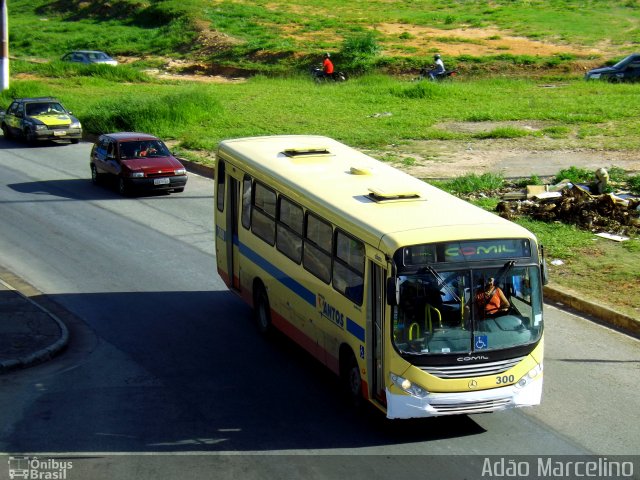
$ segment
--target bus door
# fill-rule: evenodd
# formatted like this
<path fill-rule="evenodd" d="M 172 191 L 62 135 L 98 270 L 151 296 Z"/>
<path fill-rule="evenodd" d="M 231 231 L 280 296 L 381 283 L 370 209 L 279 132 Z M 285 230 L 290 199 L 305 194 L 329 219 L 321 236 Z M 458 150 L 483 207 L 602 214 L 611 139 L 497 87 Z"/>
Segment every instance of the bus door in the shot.
<path fill-rule="evenodd" d="M 371 334 L 371 338 L 367 338 L 369 364 L 367 369 L 370 373 L 371 396 L 384 404 L 386 400 L 384 374 L 384 334 L 385 294 L 384 290 L 385 284 L 386 270 L 374 262 L 370 261 L 369 276 L 369 299 L 367 311 L 367 329 Z"/>
<path fill-rule="evenodd" d="M 229 288 L 238 289 L 239 284 L 238 277 L 239 268 L 238 247 L 238 197 L 239 193 L 238 180 L 227 174 L 226 169 L 230 166 L 220 159 L 216 167 L 216 250 L 216 259 L 218 270 Z"/>
<path fill-rule="evenodd" d="M 226 211 L 227 231 L 229 235 L 227 238 L 227 262 L 228 270 L 231 274 L 230 283 L 231 289 L 240 290 L 239 265 L 239 237 L 238 239 L 239 198 L 240 194 L 239 181 L 228 175 L 228 207 Z"/>

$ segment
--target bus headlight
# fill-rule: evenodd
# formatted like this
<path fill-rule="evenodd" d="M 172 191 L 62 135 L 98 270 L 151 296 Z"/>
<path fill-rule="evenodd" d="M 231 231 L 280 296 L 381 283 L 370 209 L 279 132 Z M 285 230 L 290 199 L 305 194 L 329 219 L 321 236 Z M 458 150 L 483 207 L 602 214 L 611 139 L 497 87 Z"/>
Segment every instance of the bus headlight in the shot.
<path fill-rule="evenodd" d="M 515 385 L 516 388 L 524 388 L 534 380 L 537 376 L 541 374 L 543 370 L 543 364 L 538 364 L 520 379 Z"/>
<path fill-rule="evenodd" d="M 422 387 L 412 382 L 405 378 L 395 374 L 391 373 L 390 376 L 392 382 L 398 387 L 410 395 L 420 398 L 423 398 L 429 395 L 429 392 Z"/>

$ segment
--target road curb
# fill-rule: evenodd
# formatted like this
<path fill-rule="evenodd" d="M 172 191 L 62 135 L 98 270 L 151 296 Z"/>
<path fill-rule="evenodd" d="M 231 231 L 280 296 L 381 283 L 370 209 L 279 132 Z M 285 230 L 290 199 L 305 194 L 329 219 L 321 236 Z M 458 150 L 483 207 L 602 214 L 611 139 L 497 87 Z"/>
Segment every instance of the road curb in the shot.
<path fill-rule="evenodd" d="M 31 299 L 30 296 L 22 292 L 10 284 L 0 278 L 0 283 L 9 290 L 15 293 L 50 317 L 57 325 L 60 331 L 60 336 L 53 344 L 24 356 L 20 356 L 15 359 L 0 361 L 0 374 L 11 370 L 28 367 L 46 361 L 50 359 L 64 349 L 69 344 L 69 330 L 62 320 L 49 310 L 37 302 Z M 0 269 L 0 273 L 5 276 L 9 273 L 4 270 Z M 33 287 L 29 287 L 34 290 Z"/>
<path fill-rule="evenodd" d="M 189 172 L 195 173 L 204 177 L 213 179 L 215 171 L 214 167 L 206 166 L 180 157 L 176 157 L 185 167 Z"/>
<path fill-rule="evenodd" d="M 584 314 L 594 317 L 602 322 L 636 336 L 640 336 L 640 320 L 616 311 L 589 300 L 580 297 L 566 290 L 560 290 L 556 285 L 546 285 L 544 289 L 545 302 L 550 300 L 553 302 L 561 304 Z"/>

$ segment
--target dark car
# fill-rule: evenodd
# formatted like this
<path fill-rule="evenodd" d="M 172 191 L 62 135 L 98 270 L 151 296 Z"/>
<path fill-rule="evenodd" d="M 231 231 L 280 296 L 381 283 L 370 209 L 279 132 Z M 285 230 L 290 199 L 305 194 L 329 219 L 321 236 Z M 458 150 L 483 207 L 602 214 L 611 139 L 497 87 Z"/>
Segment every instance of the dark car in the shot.
<path fill-rule="evenodd" d="M 78 51 L 73 51 L 66 54 L 61 57 L 61 61 L 88 64 L 106 64 L 115 66 L 119 63 L 114 59 L 102 51 L 82 50 L 76 50 Z"/>
<path fill-rule="evenodd" d="M 130 132 L 118 132 L 101 135 L 98 140 L 93 146 L 90 155 L 90 165 L 92 182 L 97 185 L 106 177 L 111 177 L 117 179 L 118 191 L 125 196 L 135 190 L 160 190 L 178 192 L 183 192 L 187 181 L 187 171 L 181 162 L 173 156 L 165 144 L 155 136 L 144 133 Z"/>
<path fill-rule="evenodd" d="M 1 128 L 6 139 L 10 139 L 14 137 L 25 139 L 30 142 L 41 140 L 68 140 L 72 143 L 78 143 L 82 137 L 82 127 L 80 121 L 55 98 L 51 97 L 36 97 L 32 98 L 20 98 L 14 99 L 5 112 L 1 113 Z"/>
<path fill-rule="evenodd" d="M 602 67 L 590 70 L 585 75 L 585 80 L 604 80 L 612 83 L 629 82 L 633 82 L 640 81 L 640 54 L 632 54 L 612 66 Z"/>

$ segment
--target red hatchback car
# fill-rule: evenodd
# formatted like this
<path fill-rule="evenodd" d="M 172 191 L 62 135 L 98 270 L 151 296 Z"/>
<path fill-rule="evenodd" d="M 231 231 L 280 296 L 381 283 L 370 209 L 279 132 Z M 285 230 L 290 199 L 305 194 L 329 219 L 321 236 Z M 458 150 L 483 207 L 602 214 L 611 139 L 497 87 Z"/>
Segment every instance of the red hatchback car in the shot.
<path fill-rule="evenodd" d="M 92 148 L 90 158 L 91 177 L 94 184 L 99 184 L 104 177 L 108 176 L 116 178 L 119 192 L 125 196 L 135 190 L 161 190 L 177 192 L 183 192 L 187 181 L 187 173 L 183 164 L 172 155 L 164 143 L 156 137 L 145 133 L 127 132 L 102 134 Z"/>

